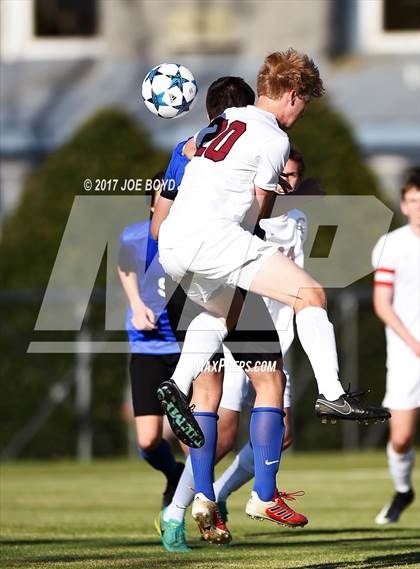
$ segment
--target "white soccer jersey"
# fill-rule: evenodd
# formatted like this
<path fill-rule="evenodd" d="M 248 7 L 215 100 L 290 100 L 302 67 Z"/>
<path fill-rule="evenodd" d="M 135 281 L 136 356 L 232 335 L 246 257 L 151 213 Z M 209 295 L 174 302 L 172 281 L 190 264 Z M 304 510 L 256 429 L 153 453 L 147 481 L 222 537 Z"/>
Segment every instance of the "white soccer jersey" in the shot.
<path fill-rule="evenodd" d="M 407 225 L 381 237 L 374 249 L 372 255 L 372 263 L 375 270 L 374 284 L 393 288 L 393 309 L 413 336 L 419 339 L 420 329 L 420 240 Z M 387 350 L 387 366 L 388 370 L 397 368 L 402 375 L 408 367 L 420 374 L 420 364 L 419 360 L 412 351 L 398 335 L 390 328 L 386 326 Z"/>
<path fill-rule="evenodd" d="M 200 238 L 205 239 L 207 235 L 213 235 L 217 230 L 233 224 L 240 224 L 254 199 L 254 185 L 270 191 L 275 191 L 282 171 L 289 155 L 289 141 L 287 135 L 279 127 L 273 114 L 253 106 L 230 108 L 214 121 L 211 128 L 207 127 L 197 135 L 197 141 L 200 145 L 194 157 L 186 167 L 185 172 L 177 197 L 166 220 L 162 224 L 159 237 L 160 249 L 173 248 L 179 246 L 193 246 Z"/>

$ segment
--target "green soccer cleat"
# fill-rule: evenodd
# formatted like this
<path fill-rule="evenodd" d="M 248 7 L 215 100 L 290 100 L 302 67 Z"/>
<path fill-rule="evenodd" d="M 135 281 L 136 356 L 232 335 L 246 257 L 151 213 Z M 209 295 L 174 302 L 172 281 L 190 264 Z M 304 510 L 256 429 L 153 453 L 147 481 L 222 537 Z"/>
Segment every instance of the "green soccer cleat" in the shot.
<path fill-rule="evenodd" d="M 163 536 L 162 535 L 162 532 L 166 523 L 166 522 L 163 521 L 162 514 L 163 510 L 159 512 L 159 513 L 154 520 L 154 526 L 159 537 Z"/>
<path fill-rule="evenodd" d="M 177 520 L 171 519 L 167 521 L 163 521 L 163 510 L 155 520 L 155 526 L 161 538 L 162 544 L 167 551 L 175 553 L 187 553 L 193 550 L 186 544 L 185 537 L 185 525 L 184 521 L 180 522 Z"/>

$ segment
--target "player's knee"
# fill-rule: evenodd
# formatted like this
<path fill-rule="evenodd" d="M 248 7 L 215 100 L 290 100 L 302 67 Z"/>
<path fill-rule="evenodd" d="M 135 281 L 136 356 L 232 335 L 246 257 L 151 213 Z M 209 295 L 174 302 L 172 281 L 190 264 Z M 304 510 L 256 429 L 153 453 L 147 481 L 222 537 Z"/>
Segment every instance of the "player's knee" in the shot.
<path fill-rule="evenodd" d="M 326 295 L 324 289 L 320 286 L 316 287 L 302 289 L 299 293 L 299 301 L 300 309 L 307 307 L 315 307 L 326 308 L 327 303 L 326 299 Z"/>
<path fill-rule="evenodd" d="M 399 454 L 403 454 L 407 453 L 410 449 L 412 445 L 412 440 L 410 436 L 404 434 L 400 434 L 392 438 L 392 447 L 395 452 Z"/>
<path fill-rule="evenodd" d="M 161 440 L 161 436 L 157 433 L 155 434 L 146 434 L 138 436 L 138 443 L 141 449 L 146 452 L 150 452 L 156 449 L 159 444 L 160 444 Z"/>

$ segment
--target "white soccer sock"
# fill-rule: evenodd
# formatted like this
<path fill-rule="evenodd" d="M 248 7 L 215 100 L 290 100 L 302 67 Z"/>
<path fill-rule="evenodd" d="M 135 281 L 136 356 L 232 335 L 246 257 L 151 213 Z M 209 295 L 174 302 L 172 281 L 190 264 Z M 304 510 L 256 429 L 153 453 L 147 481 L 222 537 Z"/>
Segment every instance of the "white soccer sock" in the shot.
<path fill-rule="evenodd" d="M 193 500 L 194 496 L 194 481 L 190 457 L 188 456 L 185 465 L 184 470 L 179 481 L 172 500 L 168 507 L 164 510 L 163 517 L 163 521 L 168 521 L 171 519 L 182 522 L 184 519 L 186 510 Z"/>
<path fill-rule="evenodd" d="M 254 459 L 252 447 L 249 442 L 248 442 L 235 457 L 232 463 L 214 483 L 214 488 L 216 499 L 216 501 L 225 501 L 232 492 L 243 486 L 243 485 L 254 477 Z"/>
<path fill-rule="evenodd" d="M 221 320 L 206 312 L 201 313 L 192 320 L 187 331 L 181 355 L 172 378 L 183 393 L 187 395 L 191 386 L 192 382 L 201 372 L 210 358 L 219 348 L 227 334 L 227 329 Z"/>
<path fill-rule="evenodd" d="M 306 307 L 297 313 L 296 318 L 296 323 L 298 335 L 302 346 L 310 361 L 318 386 L 319 393 L 324 395 L 328 400 L 332 401 L 338 399 L 344 392 L 343 388 L 338 378 L 338 361 L 334 331 L 334 327 L 328 319 L 327 313 L 325 309 L 318 307 Z"/>
<path fill-rule="evenodd" d="M 402 493 L 408 492 L 412 486 L 412 473 L 414 466 L 415 457 L 414 448 L 412 448 L 406 453 L 401 454 L 396 452 L 393 448 L 391 442 L 388 442 L 387 447 L 387 454 L 389 470 L 394 484 L 395 490 Z"/>

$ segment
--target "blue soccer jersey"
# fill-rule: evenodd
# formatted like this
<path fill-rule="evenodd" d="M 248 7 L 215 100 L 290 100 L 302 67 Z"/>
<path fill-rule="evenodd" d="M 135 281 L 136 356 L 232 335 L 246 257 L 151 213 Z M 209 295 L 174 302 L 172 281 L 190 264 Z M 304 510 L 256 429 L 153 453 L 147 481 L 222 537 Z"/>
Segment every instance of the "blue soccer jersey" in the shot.
<path fill-rule="evenodd" d="M 189 163 L 189 159 L 183 154 L 183 149 L 187 141 L 184 140 L 177 145 L 173 152 L 164 177 L 165 187 L 169 181 L 174 180 L 175 182 L 175 189 L 165 189 L 161 191 L 161 196 L 171 200 L 175 199 L 184 174 L 186 165 Z"/>
<path fill-rule="evenodd" d="M 157 319 L 155 330 L 137 330 L 132 323 L 132 311 L 130 307 L 127 312 L 126 327 L 132 353 L 153 354 L 171 354 L 180 352 L 176 339 L 170 325 L 166 308 L 165 285 L 165 273 L 158 259 L 158 244 L 152 237 L 150 233 L 150 222 L 141 222 L 126 227 L 120 235 L 120 242 L 119 265 L 122 271 L 135 272 L 137 276 L 140 295 L 145 305 L 153 311 Z"/>

